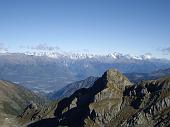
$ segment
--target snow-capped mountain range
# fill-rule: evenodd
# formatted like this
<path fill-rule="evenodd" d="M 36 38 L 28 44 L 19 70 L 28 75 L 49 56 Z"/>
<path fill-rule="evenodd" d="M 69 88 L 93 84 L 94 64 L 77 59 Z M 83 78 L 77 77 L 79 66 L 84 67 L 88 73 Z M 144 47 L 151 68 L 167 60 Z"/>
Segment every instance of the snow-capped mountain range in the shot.
<path fill-rule="evenodd" d="M 22 84 L 27 87 L 34 90 L 49 92 L 50 91 L 57 90 L 70 83 L 80 80 L 82 80 L 90 76 L 94 76 L 96 77 L 101 76 L 101 74 L 110 68 L 115 68 L 120 71 L 124 73 L 133 73 L 131 72 L 140 73 L 148 73 L 162 69 L 170 68 L 170 60 L 153 58 L 149 54 L 138 56 L 134 56 L 126 54 L 116 53 L 118 52 L 111 53 L 107 55 L 98 55 L 86 53 L 79 53 L 57 52 L 34 52 L 14 53 L 4 52 L 0 54 L 0 79 L 8 80 L 11 81 Z"/>
<path fill-rule="evenodd" d="M 59 52 L 47 52 L 43 51 L 45 52 L 24 52 L 25 55 L 36 56 L 46 56 L 52 58 L 62 58 L 64 57 L 72 59 L 85 59 L 89 58 L 96 59 L 100 59 L 102 57 L 114 59 L 130 59 L 143 60 L 152 59 L 153 57 L 149 54 L 142 55 L 138 56 L 134 56 L 127 54 L 123 54 L 116 52 L 111 53 L 107 55 L 100 55 L 85 53 L 73 53 L 61 52 L 63 53 Z"/>

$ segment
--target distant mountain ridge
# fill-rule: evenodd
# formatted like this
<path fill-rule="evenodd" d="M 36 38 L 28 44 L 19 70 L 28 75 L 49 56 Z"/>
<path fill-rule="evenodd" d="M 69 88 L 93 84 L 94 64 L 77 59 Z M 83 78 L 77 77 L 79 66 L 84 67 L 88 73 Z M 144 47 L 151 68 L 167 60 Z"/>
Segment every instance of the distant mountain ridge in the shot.
<path fill-rule="evenodd" d="M 60 57 L 54 58 L 49 57 L 46 55 L 39 55 L 41 56 L 34 55 L 30 55 L 22 53 L 0 53 L 0 79 L 8 80 L 14 82 L 21 84 L 32 90 L 39 92 L 43 92 L 47 93 L 52 92 L 55 90 L 58 90 L 70 83 L 77 81 L 82 80 L 90 76 L 98 77 L 100 75 L 106 70 L 110 68 L 115 68 L 119 70 L 124 73 L 130 73 L 134 72 L 139 73 L 149 73 L 161 69 L 170 68 L 170 60 L 150 58 L 149 56 L 137 58 L 133 58 L 128 55 L 123 55 L 119 53 L 114 53 L 109 55 L 103 56 L 97 55 L 99 56 L 83 56 L 75 55 L 75 57 L 71 57 L 67 54 L 66 56 L 62 55 Z"/>
<path fill-rule="evenodd" d="M 77 90 L 83 88 L 87 88 L 91 87 L 98 78 L 99 77 L 95 77 L 91 76 L 92 77 L 89 77 L 83 80 L 71 83 L 72 84 L 69 84 L 61 89 L 57 91 L 55 91 L 49 94 L 48 97 L 51 99 L 58 100 L 56 99 L 61 99 L 65 97 L 69 97 L 71 95 Z"/>
<path fill-rule="evenodd" d="M 170 76 L 170 68 L 166 68 L 168 69 L 161 69 L 157 71 L 154 71 L 150 73 L 128 73 L 124 74 L 129 78 L 129 80 L 136 83 L 142 80 L 152 80 L 165 77 Z"/>

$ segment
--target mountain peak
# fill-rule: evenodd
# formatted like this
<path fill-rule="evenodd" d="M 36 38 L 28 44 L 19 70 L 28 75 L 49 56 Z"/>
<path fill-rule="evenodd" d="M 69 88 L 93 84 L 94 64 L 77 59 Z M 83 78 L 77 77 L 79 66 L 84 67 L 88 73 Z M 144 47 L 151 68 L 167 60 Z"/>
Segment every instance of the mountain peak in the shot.
<path fill-rule="evenodd" d="M 102 77 L 106 77 L 108 80 L 112 80 L 116 77 L 120 77 L 122 74 L 116 69 L 112 68 L 108 70 L 107 70 Z"/>
<path fill-rule="evenodd" d="M 132 85 L 132 83 L 120 72 L 116 69 L 113 68 L 108 70 L 103 74 L 102 79 L 106 81 L 104 82 L 107 82 L 108 85 L 107 86 L 113 85 L 118 87 L 119 89 L 124 90 L 125 88 L 125 86 Z"/>

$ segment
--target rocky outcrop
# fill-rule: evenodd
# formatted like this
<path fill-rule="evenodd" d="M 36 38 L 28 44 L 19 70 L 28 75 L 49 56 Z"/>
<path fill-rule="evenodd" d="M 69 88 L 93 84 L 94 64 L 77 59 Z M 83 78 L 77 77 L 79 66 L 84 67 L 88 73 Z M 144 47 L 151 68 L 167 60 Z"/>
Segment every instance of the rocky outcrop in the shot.
<path fill-rule="evenodd" d="M 134 85 L 123 75 L 115 69 L 110 69 L 104 73 L 102 77 L 95 81 L 92 87 L 88 88 L 83 88 L 78 90 L 73 94 L 69 97 L 65 98 L 58 102 L 54 112 L 53 117 L 42 119 L 37 122 L 28 125 L 28 127 L 48 127 L 50 124 L 50 127 L 60 126 L 79 127 L 83 126 L 88 127 L 132 127 L 137 127 L 139 126 L 144 127 L 146 126 L 151 127 L 155 127 L 160 126 L 165 127 L 170 125 L 170 78 L 163 78 L 158 80 L 144 81 L 136 85 Z"/>
<path fill-rule="evenodd" d="M 43 97 L 27 89 L 26 88 L 8 81 L 0 80 L 0 126 L 3 127 L 12 127 L 16 126 L 18 127 L 18 122 L 17 124 L 16 116 L 17 116 L 22 113 L 25 108 L 30 102 L 30 101 L 34 101 L 36 104 L 40 104 L 44 105 L 46 101 L 47 100 Z M 28 111 L 31 112 L 33 111 Z"/>
<path fill-rule="evenodd" d="M 23 113 L 18 116 L 17 115 L 18 122 L 19 122 L 21 126 L 26 126 L 33 122 L 38 121 L 43 119 L 47 119 L 53 117 L 58 103 L 57 101 L 51 102 L 50 103 L 43 106 L 42 105 L 38 105 L 32 101 L 24 110 Z"/>
<path fill-rule="evenodd" d="M 132 85 L 128 79 L 115 69 L 111 69 L 107 71 L 106 71 L 102 77 L 101 79 L 104 87 L 99 92 L 94 95 L 94 99 L 93 101 L 89 106 L 91 115 L 94 114 L 95 114 L 94 124 L 95 123 L 97 123 L 99 125 L 103 126 L 108 123 L 114 117 L 115 117 L 120 110 L 121 109 L 121 105 L 123 101 L 123 91 L 124 91 L 126 86 L 132 86 Z M 97 83 L 91 88 L 95 87 L 94 88 L 98 86 L 99 84 Z"/>
<path fill-rule="evenodd" d="M 158 127 L 162 126 L 162 127 L 170 125 L 170 122 L 167 122 L 167 119 L 170 119 L 170 78 L 164 78 L 159 80 L 147 81 L 143 82 L 136 87 L 136 88 L 143 87 L 137 92 L 136 90 L 136 93 L 141 93 L 134 96 L 135 95 L 131 95 L 131 98 L 133 98 L 133 100 L 131 104 L 134 108 L 137 108 L 137 112 L 134 114 L 132 116 L 127 122 L 126 125 L 131 126 L 150 126 L 148 127 L 158 126 Z M 138 92 L 141 91 L 145 88 L 145 92 L 144 93 Z M 135 89 L 132 90 L 135 91 Z M 137 105 L 137 106 L 135 105 L 136 103 Z M 136 101 L 139 100 L 141 101 Z M 134 99 L 135 98 L 137 99 Z"/>

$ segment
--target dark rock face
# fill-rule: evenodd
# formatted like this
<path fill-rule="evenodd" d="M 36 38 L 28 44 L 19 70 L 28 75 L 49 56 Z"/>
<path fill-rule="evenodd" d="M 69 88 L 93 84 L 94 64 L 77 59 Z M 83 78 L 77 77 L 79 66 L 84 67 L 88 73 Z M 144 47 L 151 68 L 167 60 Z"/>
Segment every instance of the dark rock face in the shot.
<path fill-rule="evenodd" d="M 37 122 L 28 125 L 28 127 L 48 127 L 50 124 L 50 127 L 60 126 L 79 127 L 83 126 L 86 127 L 101 127 L 105 126 L 123 127 L 139 126 L 143 127 L 147 126 L 152 127 L 158 126 L 165 127 L 170 125 L 169 118 L 170 120 L 170 78 L 165 78 L 157 80 L 145 81 L 137 85 L 133 85 L 127 78 L 115 69 L 110 69 L 104 73 L 102 77 L 95 81 L 94 85 L 89 88 L 83 88 L 78 90 L 73 94 L 69 97 L 62 99 L 57 105 L 52 116 L 48 118 L 44 119 L 43 118 Z"/>

